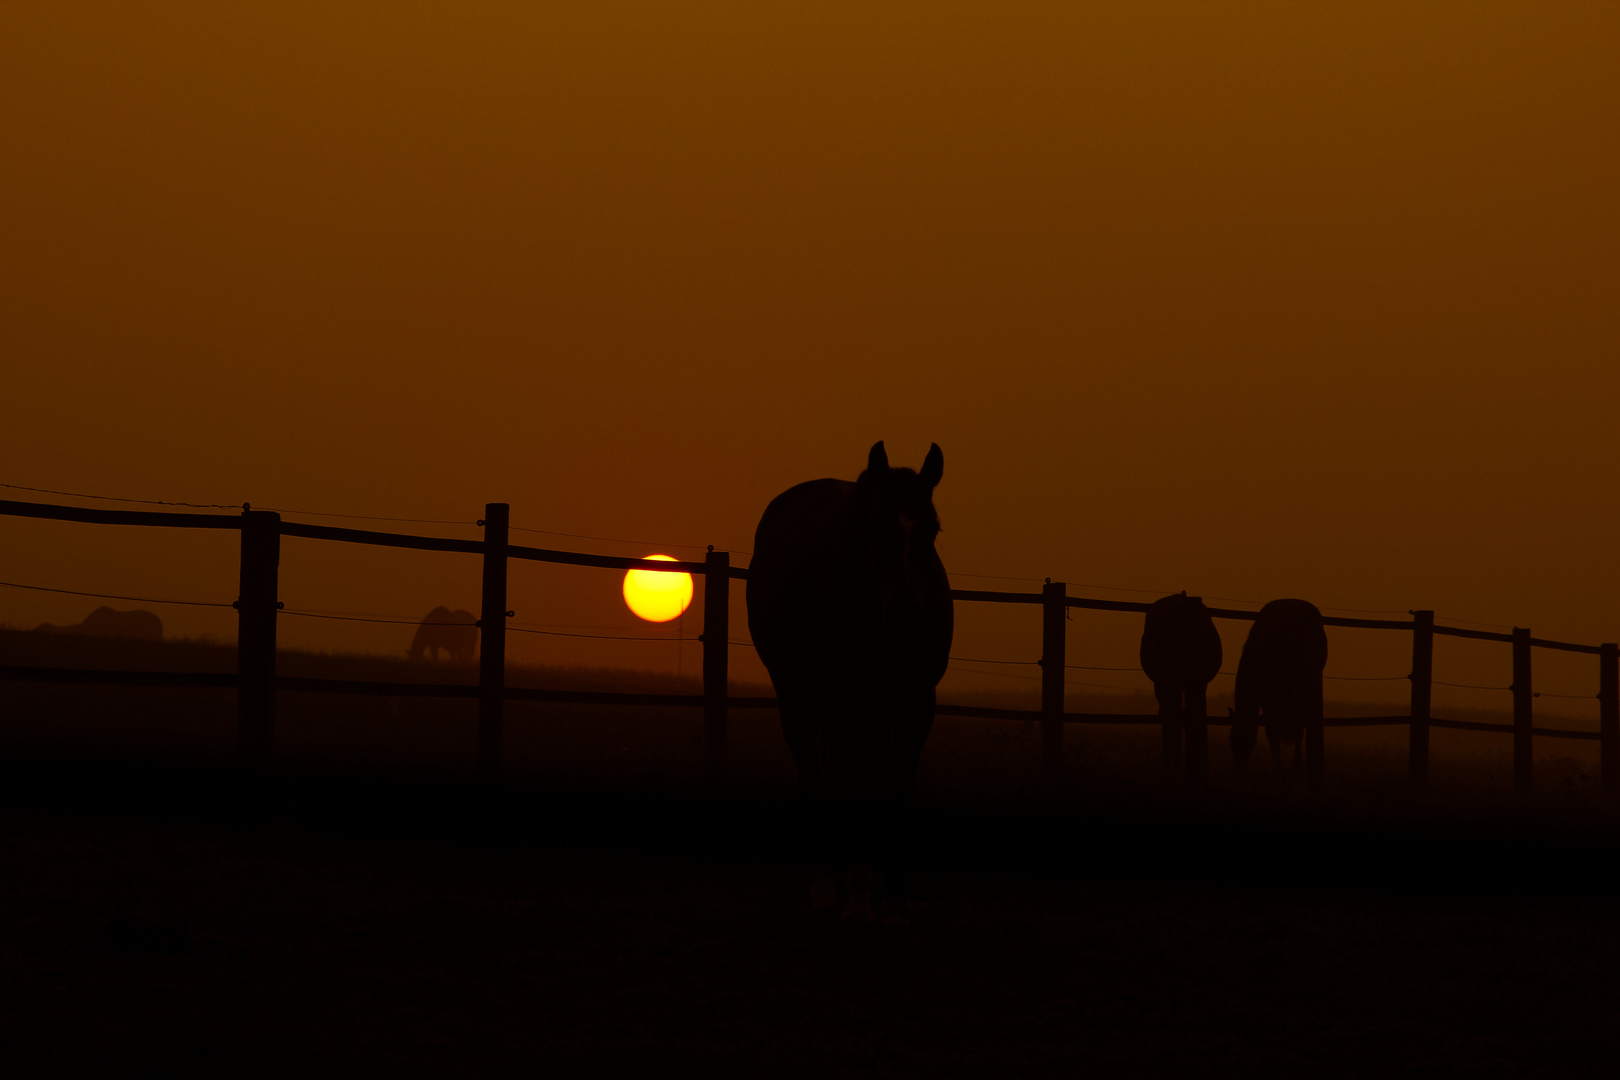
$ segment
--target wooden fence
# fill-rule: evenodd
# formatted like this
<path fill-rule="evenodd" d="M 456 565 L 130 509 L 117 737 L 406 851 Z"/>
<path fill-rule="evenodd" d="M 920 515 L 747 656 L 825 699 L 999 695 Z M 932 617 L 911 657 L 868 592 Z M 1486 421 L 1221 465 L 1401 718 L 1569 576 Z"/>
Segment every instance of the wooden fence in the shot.
<path fill-rule="evenodd" d="M 773 707 L 776 699 L 728 695 L 729 582 L 747 577 L 747 570 L 731 566 L 728 552 L 710 550 L 703 561 L 672 562 L 515 546 L 509 540 L 509 504 L 486 504 L 482 541 L 449 539 L 282 521 L 277 513 L 246 508 L 238 515 L 95 509 L 0 500 L 0 514 L 67 521 L 173 528 L 236 529 L 241 535 L 237 674 L 118 672 L 0 665 L 0 680 L 140 686 L 200 686 L 237 688 L 239 757 L 250 771 L 266 771 L 272 758 L 276 696 L 279 691 L 474 698 L 479 702 L 478 771 L 487 780 L 499 775 L 505 701 L 703 708 L 705 760 L 711 774 L 725 761 L 728 710 Z M 480 676 L 477 686 L 278 677 L 275 672 L 279 554 L 282 537 L 473 554 L 482 557 Z M 1607 793 L 1620 793 L 1620 644 L 1584 645 L 1534 638 L 1526 628 L 1508 634 L 1436 625 L 1432 611 L 1413 611 L 1410 619 L 1323 618 L 1329 626 L 1399 631 L 1413 635 L 1409 713 L 1401 715 L 1319 719 L 1306 726 L 1307 783 L 1319 787 L 1323 780 L 1324 727 L 1406 725 L 1409 731 L 1409 775 L 1415 784 L 1427 781 L 1431 728 L 1512 734 L 1515 790 L 1523 794 L 1532 788 L 1533 737 L 1600 740 L 1602 786 Z M 505 685 L 507 566 L 514 559 L 622 570 L 683 571 L 701 577 L 704 592 L 702 689 L 699 695 L 614 693 L 516 688 Z M 938 714 L 1040 722 L 1044 764 L 1054 776 L 1061 761 L 1065 724 L 1161 724 L 1158 715 L 1066 712 L 1064 706 L 1066 612 L 1071 608 L 1144 613 L 1149 603 L 1068 597 L 1064 582 L 1048 582 L 1039 593 L 956 589 L 955 601 L 1039 605 L 1042 611 L 1041 709 L 1022 710 L 939 704 Z M 1511 645 L 1513 722 L 1508 725 L 1442 719 L 1431 714 L 1433 639 L 1435 634 Z M 1598 733 L 1533 726 L 1532 652 L 1534 648 L 1593 654 L 1600 659 L 1600 723 Z M 1215 618 L 1253 621 L 1258 612 L 1211 607 Z"/>

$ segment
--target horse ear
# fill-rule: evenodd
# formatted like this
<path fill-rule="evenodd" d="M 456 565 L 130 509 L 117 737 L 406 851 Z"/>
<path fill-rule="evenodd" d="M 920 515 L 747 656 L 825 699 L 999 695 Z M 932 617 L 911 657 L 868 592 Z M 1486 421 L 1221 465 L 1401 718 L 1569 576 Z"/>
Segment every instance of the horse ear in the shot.
<path fill-rule="evenodd" d="M 932 444 L 919 475 L 921 480 L 930 490 L 937 486 L 942 476 L 943 468 L 943 454 L 937 444 Z"/>
<path fill-rule="evenodd" d="M 872 447 L 869 453 L 867 469 L 875 475 L 887 475 L 889 465 L 883 441 L 879 440 Z"/>

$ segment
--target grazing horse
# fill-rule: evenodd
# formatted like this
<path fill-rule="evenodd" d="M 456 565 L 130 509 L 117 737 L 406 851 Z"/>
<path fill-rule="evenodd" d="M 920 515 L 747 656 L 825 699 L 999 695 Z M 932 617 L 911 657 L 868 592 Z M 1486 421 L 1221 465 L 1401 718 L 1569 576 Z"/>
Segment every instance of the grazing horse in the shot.
<path fill-rule="evenodd" d="M 1143 670 L 1153 683 L 1161 720 L 1164 762 L 1172 768 L 1182 759 L 1183 738 L 1188 778 L 1200 780 L 1208 775 L 1208 755 L 1206 719 L 1206 688 L 1219 671 L 1223 656 L 1222 643 L 1208 610 L 1200 598 L 1181 593 L 1157 599 L 1146 611 L 1139 656 Z"/>
<path fill-rule="evenodd" d="M 782 730 L 795 762 L 813 869 L 812 907 L 831 911 L 839 902 L 833 874 L 848 867 L 845 918 L 862 922 L 874 920 L 873 895 L 890 923 L 903 923 L 906 905 L 903 835 L 922 749 L 933 723 L 936 685 L 945 673 L 954 626 L 949 580 L 934 545 L 940 526 L 931 496 L 943 472 L 943 454 L 933 444 L 920 471 L 890 467 L 882 441 L 870 449 L 867 467 L 855 482 L 827 478 L 798 484 L 770 502 L 757 528 L 746 593 L 749 629 L 777 693 Z"/>
<path fill-rule="evenodd" d="M 80 624 L 61 626 L 45 623 L 37 627 L 35 631 L 62 633 L 99 637 L 159 641 L 163 638 L 163 623 L 158 615 L 143 609 L 119 611 L 106 606 L 95 608 Z"/>
<path fill-rule="evenodd" d="M 411 645 L 407 652 L 411 660 L 422 660 L 424 652 L 431 652 L 433 660 L 438 661 L 441 649 L 454 661 L 466 663 L 473 660 L 480 632 L 474 616 L 465 610 L 452 611 L 440 605 L 432 609 L 417 628 Z"/>
<path fill-rule="evenodd" d="M 1306 727 L 1320 722 L 1323 711 L 1322 673 L 1327 659 L 1327 641 L 1320 612 L 1314 605 L 1299 599 L 1280 599 L 1267 603 L 1258 614 L 1244 644 L 1237 672 L 1230 736 L 1235 770 L 1243 771 L 1258 739 L 1257 722 L 1264 723 L 1275 771 L 1282 770 L 1282 746 L 1286 741 L 1294 744 L 1292 771 L 1299 772 Z"/>

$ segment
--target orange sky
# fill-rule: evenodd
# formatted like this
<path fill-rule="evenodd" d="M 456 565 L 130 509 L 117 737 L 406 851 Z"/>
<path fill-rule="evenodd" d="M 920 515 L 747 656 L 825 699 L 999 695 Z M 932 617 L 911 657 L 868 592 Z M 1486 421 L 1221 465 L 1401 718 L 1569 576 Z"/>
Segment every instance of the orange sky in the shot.
<path fill-rule="evenodd" d="M 472 521 L 488 500 L 510 501 L 516 526 L 661 542 L 649 548 L 529 536 L 528 541 L 632 555 L 705 543 L 745 551 L 768 498 L 799 480 L 856 473 L 878 437 L 897 463 L 919 464 L 931 440 L 945 449 L 941 551 L 950 570 L 1247 599 L 1302 596 L 1332 610 L 1413 608 L 1586 642 L 1617 639 L 1613 412 L 1620 388 L 1620 6 L 1612 4 L 265 4 L 124 5 L 14 4 L 0 8 L 0 362 L 8 406 L 0 434 L 0 482 L 114 495 Z M 0 520 L 0 580 L 141 595 L 234 599 L 234 554 L 227 537 Z M 281 591 L 289 607 L 417 616 L 436 603 L 475 607 L 477 560 L 288 542 Z M 519 623 L 626 627 L 616 574 L 530 568 L 513 573 Z M 1038 618 L 964 612 L 959 653 L 999 657 L 1038 651 Z M 527 638 L 513 656 L 665 664 L 674 648 Z M 1071 630 L 1071 663 L 1131 657 L 1140 620 L 1113 617 Z M 0 589 L 0 622 L 73 621 L 95 602 Z M 404 648 L 381 630 L 287 619 L 284 642 Z M 230 632 L 226 614 L 166 608 L 172 633 Z M 1356 665 L 1404 674 L 1403 644 Z"/>

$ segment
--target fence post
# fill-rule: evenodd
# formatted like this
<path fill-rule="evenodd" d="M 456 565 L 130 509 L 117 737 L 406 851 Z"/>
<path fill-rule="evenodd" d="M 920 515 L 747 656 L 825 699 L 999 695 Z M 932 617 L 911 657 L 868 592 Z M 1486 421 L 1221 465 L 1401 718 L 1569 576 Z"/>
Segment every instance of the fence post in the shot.
<path fill-rule="evenodd" d="M 1063 718 L 1065 687 L 1066 636 L 1066 584 L 1048 580 L 1042 591 L 1043 630 L 1042 637 L 1042 740 L 1043 764 L 1049 780 L 1060 780 L 1063 754 Z"/>
<path fill-rule="evenodd" d="M 1434 612 L 1430 610 L 1413 611 L 1413 646 L 1410 697 L 1409 758 L 1409 780 L 1415 784 L 1427 784 L 1429 762 L 1434 626 Z"/>
<path fill-rule="evenodd" d="M 703 681 L 705 769 L 710 776 L 717 775 L 725 761 L 728 720 L 727 699 L 729 691 L 728 667 L 730 552 L 713 550 L 712 545 L 705 558 L 703 631 L 701 636 Z"/>
<path fill-rule="evenodd" d="M 1532 725 L 1532 686 L 1530 629 L 1514 628 L 1512 632 L 1512 647 L 1514 716 L 1513 727 L 1514 755 L 1514 786 L 1517 794 L 1526 795 L 1531 791 L 1533 766 Z"/>
<path fill-rule="evenodd" d="M 483 556 L 480 631 L 479 716 L 477 770 L 481 781 L 493 781 L 499 777 L 504 714 L 504 691 L 507 602 L 507 550 L 509 531 L 509 503 L 486 504 L 483 522 L 485 550 Z"/>
<path fill-rule="evenodd" d="M 1611 795 L 1620 794 L 1620 644 L 1606 643 L 1600 646 L 1600 768 L 1603 790 Z"/>
<path fill-rule="evenodd" d="M 277 512 L 244 510 L 242 517 L 238 610 L 238 739 L 241 764 L 251 773 L 266 774 L 272 761 L 274 736 L 276 640 L 280 520 Z"/>

